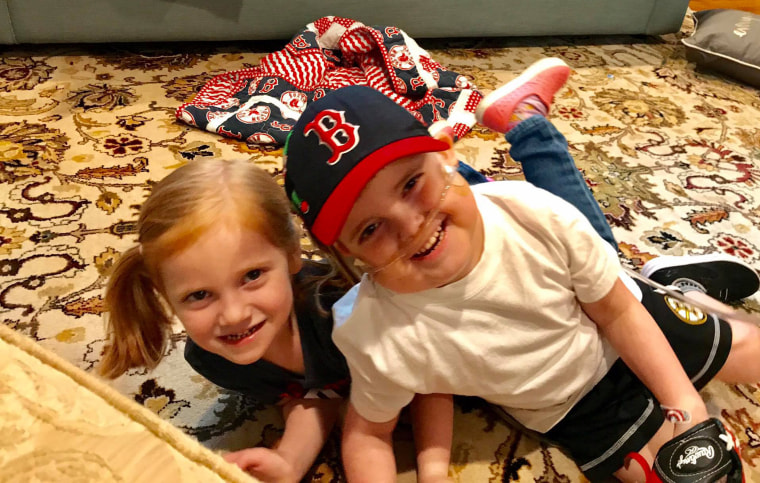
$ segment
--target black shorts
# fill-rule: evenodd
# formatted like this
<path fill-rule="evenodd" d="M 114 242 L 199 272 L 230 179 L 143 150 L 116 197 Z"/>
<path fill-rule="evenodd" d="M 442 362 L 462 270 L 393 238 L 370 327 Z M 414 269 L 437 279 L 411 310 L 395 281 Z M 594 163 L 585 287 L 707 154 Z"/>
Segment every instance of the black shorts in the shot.
<path fill-rule="evenodd" d="M 638 451 L 651 439 L 664 422 L 664 417 L 659 403 L 644 385 L 622 361 L 618 360 L 604 377 L 588 394 L 583 397 L 561 421 L 545 434 L 546 438 L 569 454 L 590 481 L 607 481 L 623 464 L 627 453 Z M 731 346 L 732 337 L 730 325 L 714 316 L 686 309 L 679 302 L 655 293 L 651 288 L 637 281 L 643 293 L 642 302 L 661 328 L 695 387 L 699 390 L 716 375 L 727 359 Z"/>

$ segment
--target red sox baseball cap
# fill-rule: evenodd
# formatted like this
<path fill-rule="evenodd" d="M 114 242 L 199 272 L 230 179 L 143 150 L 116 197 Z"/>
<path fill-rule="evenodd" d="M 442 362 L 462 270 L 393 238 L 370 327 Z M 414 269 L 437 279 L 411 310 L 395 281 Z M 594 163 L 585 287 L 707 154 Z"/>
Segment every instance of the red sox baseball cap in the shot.
<path fill-rule="evenodd" d="M 356 200 L 366 185 L 376 173 L 393 161 L 415 154 L 443 151 L 449 148 L 449 144 L 430 136 L 427 128 L 408 111 L 377 90 L 364 86 L 350 86 L 338 89 L 309 104 L 295 125 L 285 145 L 285 189 L 288 196 L 310 231 L 319 241 L 329 246 L 335 242 Z"/>

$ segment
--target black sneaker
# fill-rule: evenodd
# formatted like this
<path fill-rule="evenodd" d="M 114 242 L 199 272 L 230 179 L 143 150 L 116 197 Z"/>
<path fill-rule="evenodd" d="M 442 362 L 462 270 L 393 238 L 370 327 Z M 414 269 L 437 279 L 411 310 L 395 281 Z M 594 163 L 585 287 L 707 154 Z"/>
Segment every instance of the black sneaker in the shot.
<path fill-rule="evenodd" d="M 737 258 L 724 254 L 709 254 L 696 256 L 665 256 L 652 259 L 642 267 L 641 274 L 663 285 L 671 285 L 679 279 L 688 279 L 697 283 L 704 288 L 708 295 L 723 302 L 731 302 L 739 300 L 754 294 L 760 287 L 760 278 L 755 270 L 749 265 Z"/>

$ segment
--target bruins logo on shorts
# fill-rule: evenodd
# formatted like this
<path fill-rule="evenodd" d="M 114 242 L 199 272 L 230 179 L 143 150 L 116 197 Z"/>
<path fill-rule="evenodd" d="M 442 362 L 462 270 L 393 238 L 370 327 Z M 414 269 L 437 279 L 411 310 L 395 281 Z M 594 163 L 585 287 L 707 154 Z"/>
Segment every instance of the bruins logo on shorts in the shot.
<path fill-rule="evenodd" d="M 676 316 L 682 321 L 691 325 L 700 325 L 706 322 L 708 316 L 700 309 L 668 296 L 663 297 L 667 305 Z"/>

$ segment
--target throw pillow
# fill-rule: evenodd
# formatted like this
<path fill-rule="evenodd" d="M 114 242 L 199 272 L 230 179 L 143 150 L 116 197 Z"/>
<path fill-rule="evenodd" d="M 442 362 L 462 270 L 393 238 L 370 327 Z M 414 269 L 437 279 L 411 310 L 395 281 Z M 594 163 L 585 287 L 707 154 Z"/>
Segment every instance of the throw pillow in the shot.
<path fill-rule="evenodd" d="M 686 48 L 686 55 L 688 60 L 696 63 L 698 67 L 712 69 L 754 86 L 760 87 L 760 15 L 734 9 L 713 9 L 694 12 L 695 31 L 691 36 L 682 40 Z"/>

